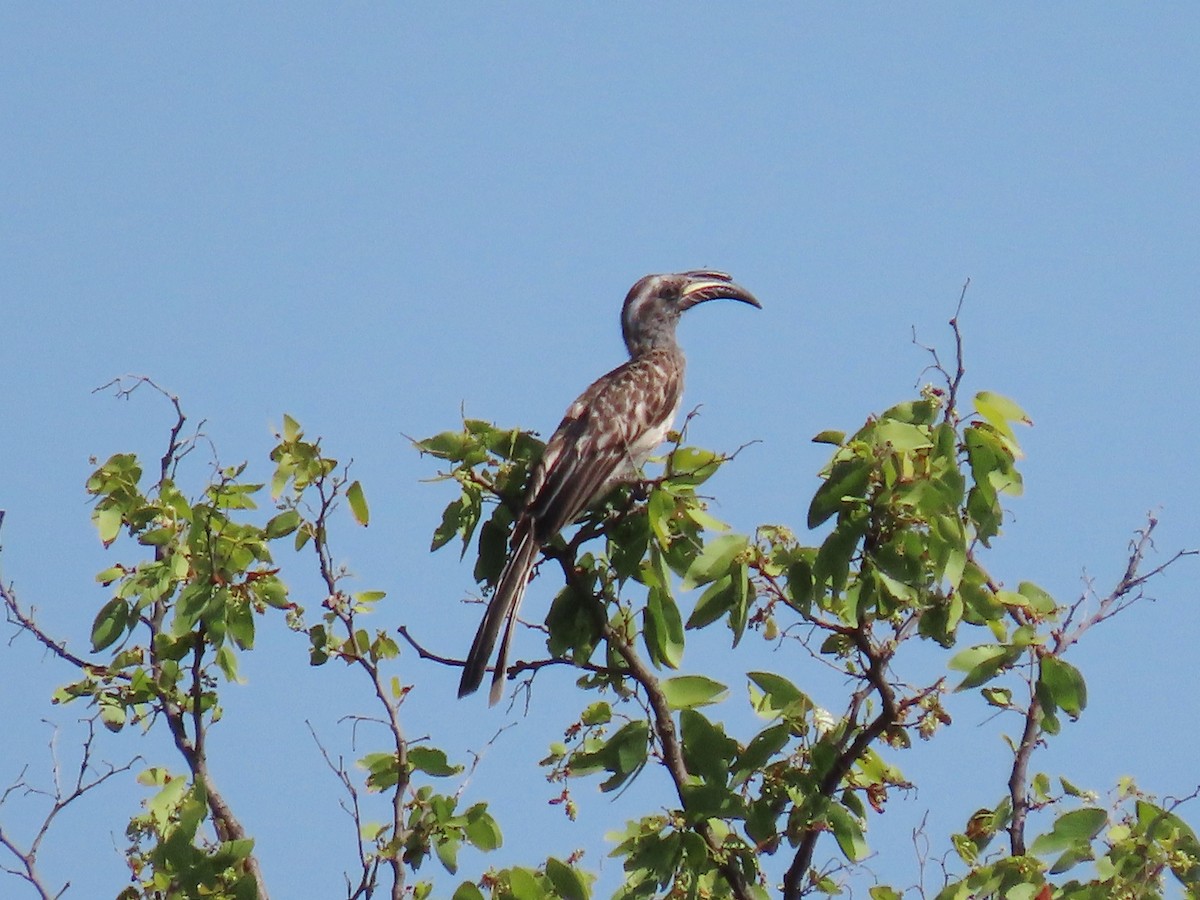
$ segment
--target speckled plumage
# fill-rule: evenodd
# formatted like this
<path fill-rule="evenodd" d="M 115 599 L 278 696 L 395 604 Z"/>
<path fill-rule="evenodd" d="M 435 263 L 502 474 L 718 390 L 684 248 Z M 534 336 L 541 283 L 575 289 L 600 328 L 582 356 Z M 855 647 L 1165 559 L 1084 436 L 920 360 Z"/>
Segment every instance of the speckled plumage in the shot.
<path fill-rule="evenodd" d="M 490 703 L 496 703 L 503 689 L 510 640 L 520 603 L 541 546 L 619 484 L 638 478 L 643 465 L 671 429 L 683 396 L 685 359 L 675 340 L 675 327 L 682 312 L 698 303 L 717 298 L 736 299 L 759 307 L 758 300 L 721 272 L 699 271 L 676 274 L 647 276 L 636 283 L 627 296 L 622 311 L 622 333 L 631 358 L 590 385 L 568 409 L 534 469 L 528 485 L 524 507 L 514 524 L 510 553 L 464 665 L 459 697 L 479 688 L 493 647 L 504 628 L 491 688 Z"/>

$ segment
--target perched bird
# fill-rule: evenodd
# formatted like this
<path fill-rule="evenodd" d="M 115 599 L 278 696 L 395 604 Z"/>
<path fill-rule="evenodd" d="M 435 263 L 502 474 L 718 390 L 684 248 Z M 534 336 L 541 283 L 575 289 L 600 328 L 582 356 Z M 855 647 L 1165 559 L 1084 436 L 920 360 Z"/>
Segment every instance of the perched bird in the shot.
<path fill-rule="evenodd" d="M 682 313 L 700 303 L 715 299 L 734 299 L 761 308 L 755 297 L 720 271 L 691 271 L 686 273 L 649 275 L 636 282 L 626 297 L 622 312 L 622 334 L 631 359 L 595 381 L 570 406 L 533 471 L 511 537 L 510 552 L 466 660 L 458 692 L 459 698 L 473 692 L 481 685 L 490 655 L 504 627 L 493 677 L 489 703 L 496 704 L 502 692 L 510 641 L 520 604 L 541 547 L 618 484 L 638 479 L 643 464 L 671 429 L 682 399 L 685 358 L 675 339 L 676 326 Z"/>

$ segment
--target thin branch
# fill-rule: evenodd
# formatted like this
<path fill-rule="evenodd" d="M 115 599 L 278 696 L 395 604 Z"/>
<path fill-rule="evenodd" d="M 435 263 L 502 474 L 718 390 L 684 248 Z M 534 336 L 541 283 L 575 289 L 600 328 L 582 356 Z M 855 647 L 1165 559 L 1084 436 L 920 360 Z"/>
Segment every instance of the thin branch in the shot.
<path fill-rule="evenodd" d="M 35 610 L 32 606 L 27 613 L 21 608 L 11 587 L 0 583 L 0 595 L 5 607 L 7 621 L 18 626 L 18 631 L 14 634 L 13 639 L 23 630 L 32 636 L 55 656 L 79 669 L 89 672 L 101 667 L 78 656 L 68 650 L 66 641 L 56 641 L 38 626 L 34 618 Z"/>
<path fill-rule="evenodd" d="M 338 802 L 341 807 L 353 820 L 359 861 L 362 870 L 358 881 L 355 885 L 347 872 L 344 876 L 347 888 L 347 900 L 368 900 L 373 896 L 378 880 L 378 871 L 381 861 L 379 853 L 368 855 L 363 839 L 363 823 L 358 792 L 344 765 L 344 760 L 339 756 L 336 763 L 320 740 L 311 722 L 306 719 L 306 725 L 326 764 L 338 779 L 348 798 Z"/>
<path fill-rule="evenodd" d="M 1096 610 L 1078 623 L 1073 629 L 1068 629 L 1068 625 L 1082 610 L 1088 598 L 1086 593 L 1073 603 L 1064 622 L 1064 627 L 1055 631 L 1053 655 L 1059 656 L 1069 647 L 1078 641 L 1089 628 L 1114 616 L 1145 597 L 1142 588 L 1151 580 L 1162 574 L 1181 559 L 1200 555 L 1200 549 L 1180 550 L 1163 563 L 1146 572 L 1141 571 L 1146 555 L 1153 547 L 1153 533 L 1159 523 L 1154 514 L 1147 514 L 1147 525 L 1136 532 L 1129 546 L 1129 555 L 1125 570 L 1118 582 L 1109 594 L 1100 601 Z"/>
<path fill-rule="evenodd" d="M 1159 522 L 1153 514 L 1147 514 L 1147 524 L 1136 532 L 1129 545 L 1129 553 L 1124 572 L 1114 587 L 1090 613 L 1085 609 L 1092 594 L 1090 583 L 1086 592 L 1070 606 L 1061 626 L 1052 632 L 1053 644 L 1040 651 L 1043 656 L 1060 657 L 1092 627 L 1114 616 L 1146 597 L 1144 590 L 1146 584 L 1186 557 L 1200 555 L 1200 550 L 1180 550 L 1162 564 L 1147 571 L 1142 571 L 1147 553 L 1153 549 L 1153 533 Z M 1029 703 L 1023 715 L 1024 722 L 1021 737 L 1016 746 L 1008 783 L 1012 814 L 1008 829 L 1010 848 L 1014 856 L 1024 855 L 1026 849 L 1025 828 L 1031 806 L 1028 785 L 1028 770 L 1031 757 L 1042 736 L 1043 707 L 1036 691 L 1037 675 L 1032 672 L 1029 677 Z"/>
<path fill-rule="evenodd" d="M 52 733 L 49 744 L 51 754 L 53 790 L 49 791 L 34 787 L 25 780 L 26 769 L 22 770 L 17 780 L 0 795 L 0 808 L 16 791 L 48 797 L 51 801 L 50 809 L 43 818 L 27 848 L 22 848 L 14 837 L 0 824 L 0 845 L 7 849 L 17 861 L 18 869 L 8 865 L 0 866 L 3 871 L 23 879 L 36 891 L 42 900 L 58 900 L 71 885 L 67 881 L 57 892 L 51 891 L 37 867 L 37 858 L 44 840 L 57 816 L 83 796 L 117 775 L 129 771 L 142 757 L 135 757 L 120 767 L 106 762 L 104 771 L 95 772 L 92 760 L 92 750 L 95 737 L 95 719 L 86 719 L 88 733 L 82 745 L 79 766 L 69 790 L 63 787 L 61 766 L 57 754 L 57 727 Z"/>
<path fill-rule="evenodd" d="M 904 724 L 909 709 L 920 704 L 925 698 L 942 690 L 943 679 L 908 697 L 901 699 L 887 677 L 887 669 L 896 647 L 896 642 L 891 641 L 879 646 L 872 641 L 868 623 L 862 623 L 852 631 L 856 648 L 868 664 L 863 675 L 865 687 L 854 693 L 846 720 L 855 721 L 868 694 L 872 692 L 878 696 L 882 708 L 876 717 L 858 729 L 848 728 L 840 741 L 837 757 L 817 786 L 816 796 L 828 799 L 833 797 L 855 764 L 870 747 L 889 729 Z M 809 870 L 817 842 L 824 830 L 819 822 L 803 828 L 794 858 L 785 875 L 783 896 L 789 900 L 802 896 L 804 879 Z"/>
<path fill-rule="evenodd" d="M 176 419 L 169 432 L 166 450 L 160 460 L 160 475 L 158 483 L 159 488 L 166 481 L 173 478 L 179 463 L 194 447 L 201 435 L 200 428 L 204 425 L 203 420 L 198 424 L 196 432 L 187 440 L 180 440 L 180 435 L 187 419 L 178 396 L 172 393 L 147 376 L 129 374 L 117 377 L 92 390 L 93 395 L 113 387 L 116 398 L 128 400 L 138 388 L 145 385 L 157 392 L 170 402 L 176 414 Z"/>
<path fill-rule="evenodd" d="M 952 423 L 957 422 L 958 416 L 957 411 L 958 393 L 966 371 L 965 368 L 962 333 L 958 322 L 971 281 L 968 276 L 962 287 L 954 316 L 949 321 L 955 341 L 955 356 L 953 373 L 944 365 L 935 347 L 927 346 L 918 341 L 914 325 L 912 336 L 912 343 L 930 354 L 934 362 L 921 373 L 932 370 L 938 372 L 943 378 L 946 384 L 946 391 L 944 421 Z"/>
<path fill-rule="evenodd" d="M 536 672 L 544 668 L 555 666 L 567 666 L 592 672 L 598 674 L 607 674 L 613 672 L 609 667 L 589 662 L 580 663 L 566 658 L 545 658 L 531 661 L 517 660 L 510 663 L 508 669 L 509 678 L 514 679 L 523 672 Z M 465 660 L 441 655 L 429 650 L 414 638 L 405 625 L 399 625 L 396 632 L 417 652 L 419 658 L 447 666 L 460 668 L 465 665 Z M 522 624 L 532 628 L 544 627 L 518 620 Z"/>
<path fill-rule="evenodd" d="M 352 659 L 347 656 L 347 661 L 356 665 L 368 675 L 377 700 L 384 709 L 388 729 L 392 737 L 397 762 L 398 780 L 392 792 L 391 829 L 393 848 L 403 847 L 408 830 L 404 820 L 404 798 L 411 776 L 408 761 L 408 743 L 400 720 L 399 707 L 404 695 L 394 697 L 378 664 L 368 656 L 356 653 Z M 313 483 L 321 503 L 314 521 L 316 535 L 312 542 L 318 561 L 319 572 L 328 593 L 325 606 L 342 625 L 349 641 L 353 641 L 357 628 L 353 605 L 338 586 L 341 575 L 335 570 L 328 542 L 327 519 L 336 505 L 340 489 L 349 477 L 344 470 L 342 475 L 334 478 L 331 486 L 322 478 Z M 405 872 L 399 852 L 391 852 L 386 859 L 392 874 L 392 900 L 401 900 L 405 895 Z"/>

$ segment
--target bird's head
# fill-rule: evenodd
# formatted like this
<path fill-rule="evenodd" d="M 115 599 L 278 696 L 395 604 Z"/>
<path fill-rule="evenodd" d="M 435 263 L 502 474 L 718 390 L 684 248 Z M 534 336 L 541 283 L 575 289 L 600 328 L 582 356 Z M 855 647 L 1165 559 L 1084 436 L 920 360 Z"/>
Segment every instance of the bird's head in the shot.
<path fill-rule="evenodd" d="M 761 304 L 749 291 L 737 284 L 725 273 L 713 271 L 691 271 L 682 273 L 648 275 L 639 280 L 631 289 L 625 301 L 622 313 L 622 330 L 625 342 L 631 356 L 664 344 L 673 345 L 675 327 L 681 313 L 700 303 L 716 299 L 733 299 L 761 308 Z"/>

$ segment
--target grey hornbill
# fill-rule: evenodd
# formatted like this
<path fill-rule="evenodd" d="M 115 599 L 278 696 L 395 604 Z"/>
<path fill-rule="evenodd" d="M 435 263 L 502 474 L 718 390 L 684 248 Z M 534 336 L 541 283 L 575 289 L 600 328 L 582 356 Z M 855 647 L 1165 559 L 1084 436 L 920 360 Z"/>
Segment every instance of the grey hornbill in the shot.
<path fill-rule="evenodd" d="M 619 483 L 637 479 L 645 462 L 670 431 L 682 399 L 685 356 L 675 340 L 676 326 L 682 313 L 700 303 L 716 299 L 732 299 L 761 307 L 753 295 L 719 271 L 691 271 L 686 273 L 649 275 L 638 281 L 627 294 L 622 311 L 622 334 L 631 359 L 595 381 L 570 406 L 533 471 L 511 535 L 510 552 L 466 660 L 458 692 L 459 698 L 473 692 L 481 685 L 490 655 L 504 627 L 490 692 L 490 704 L 498 702 L 506 673 L 508 652 L 517 613 L 540 548 Z"/>

